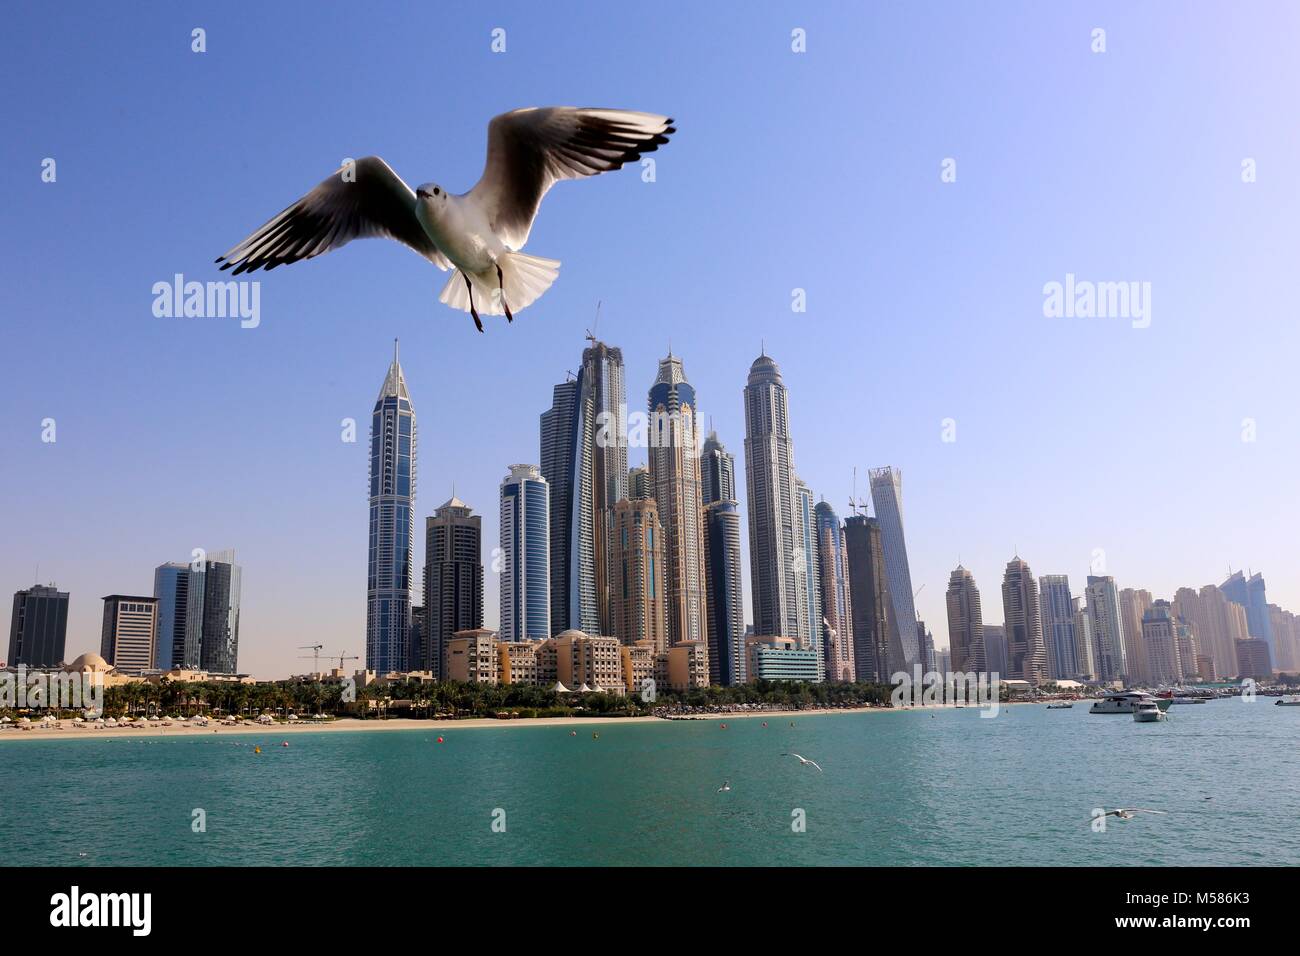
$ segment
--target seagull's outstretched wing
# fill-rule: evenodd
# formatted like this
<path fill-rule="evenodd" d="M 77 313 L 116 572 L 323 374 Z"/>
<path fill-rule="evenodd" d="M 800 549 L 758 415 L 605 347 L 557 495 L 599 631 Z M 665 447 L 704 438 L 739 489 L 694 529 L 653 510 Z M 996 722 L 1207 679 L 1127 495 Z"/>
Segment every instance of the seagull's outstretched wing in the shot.
<path fill-rule="evenodd" d="M 467 196 L 481 205 L 495 234 L 512 250 L 519 250 L 526 242 L 542 198 L 556 181 L 584 177 L 615 170 L 664 144 L 675 130 L 669 117 L 641 112 L 594 108 L 552 107 L 519 109 L 495 117 L 489 124 L 487 158 L 483 175 Z"/>
<path fill-rule="evenodd" d="M 1166 814 L 1167 811 L 1153 809 L 1139 808 L 1126 808 L 1128 813 L 1143 813 Z"/>
<path fill-rule="evenodd" d="M 340 247 L 355 238 L 386 237 L 402 242 L 446 272 L 450 264 L 425 232 L 414 214 L 416 197 L 412 189 L 378 156 L 359 159 L 351 170 L 346 165 L 216 260 L 223 270 L 233 268 L 235 274 L 303 260 Z"/>
<path fill-rule="evenodd" d="M 824 772 L 817 762 L 810 760 L 805 761 L 810 765 L 814 767 L 820 772 Z"/>

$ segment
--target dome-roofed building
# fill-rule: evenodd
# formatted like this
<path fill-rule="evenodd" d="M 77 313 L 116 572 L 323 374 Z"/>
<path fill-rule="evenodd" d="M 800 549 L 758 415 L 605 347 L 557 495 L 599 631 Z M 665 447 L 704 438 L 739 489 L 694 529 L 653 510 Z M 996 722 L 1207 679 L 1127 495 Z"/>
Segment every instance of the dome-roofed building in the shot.
<path fill-rule="evenodd" d="M 70 663 L 65 665 L 63 669 L 66 673 L 99 672 L 108 673 L 115 669 L 100 654 L 93 652 L 88 652 L 80 655 Z"/>

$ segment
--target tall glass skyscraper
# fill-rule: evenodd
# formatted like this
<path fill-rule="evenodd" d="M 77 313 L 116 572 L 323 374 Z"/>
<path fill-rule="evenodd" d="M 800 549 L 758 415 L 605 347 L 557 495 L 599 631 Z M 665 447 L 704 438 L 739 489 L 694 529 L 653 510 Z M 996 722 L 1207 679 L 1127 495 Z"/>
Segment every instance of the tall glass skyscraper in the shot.
<path fill-rule="evenodd" d="M 396 340 L 393 359 L 372 413 L 369 507 L 369 545 L 365 668 L 381 673 L 409 670 L 409 632 L 414 535 L 413 506 L 416 490 L 416 464 L 417 442 L 416 419 L 399 360 Z"/>
<path fill-rule="evenodd" d="M 873 506 L 881 528 L 883 549 L 890 594 L 903 657 L 900 669 L 910 671 L 915 664 L 923 663 L 921 650 L 915 626 L 917 618 L 903 527 L 901 472 L 887 466 L 870 470 L 869 474 Z"/>
<path fill-rule="evenodd" d="M 547 482 L 536 465 L 514 464 L 500 487 L 500 544 L 502 556 L 500 604 L 500 640 L 510 642 L 545 639 L 552 636 L 551 612 L 549 490 Z"/>
<path fill-rule="evenodd" d="M 788 396 L 777 363 L 763 352 L 752 364 L 744 391 L 745 421 L 745 454 L 754 632 L 759 635 L 792 637 L 812 648 L 815 634 L 820 635 L 820 617 L 804 621 L 800 612 L 796 566 L 801 526 L 798 511 L 793 446 L 788 419 Z M 815 560 L 805 549 L 804 561 Z"/>
<path fill-rule="evenodd" d="M 158 601 L 158 635 L 153 666 L 161 670 L 180 669 L 198 669 L 199 661 L 197 655 L 192 658 L 186 656 L 191 581 L 195 582 L 194 592 L 195 600 L 201 603 L 203 572 L 194 569 L 188 562 L 168 562 L 156 568 L 153 595 Z M 202 644 L 197 635 L 192 645 L 196 650 Z"/>
<path fill-rule="evenodd" d="M 701 458 L 702 502 L 707 505 L 716 501 L 735 500 L 734 458 L 725 448 L 718 438 L 717 433 L 711 431 L 704 443 Z"/>
<path fill-rule="evenodd" d="M 699 413 L 694 389 L 686 379 L 681 359 L 671 354 L 660 361 L 658 375 L 649 392 L 649 471 L 667 548 L 668 566 L 668 633 L 670 645 L 707 640 L 707 611 L 705 589 L 703 511 L 700 464 Z"/>
<path fill-rule="evenodd" d="M 888 682 L 891 674 L 891 612 L 879 522 L 863 514 L 854 514 L 846 519 L 844 533 L 848 562 L 852 609 L 855 677 L 860 681 Z M 901 659 L 897 629 L 892 628 L 892 641 L 895 646 L 894 656 Z"/>
<path fill-rule="evenodd" d="M 69 594 L 51 586 L 34 585 L 30 588 L 17 591 L 14 596 L 7 664 L 12 667 L 22 663 L 30 668 L 51 668 L 64 663 Z"/>
<path fill-rule="evenodd" d="M 592 491 L 591 502 L 594 575 L 597 631 L 587 633 L 613 634 L 613 611 L 610 600 L 615 572 L 613 554 L 613 511 L 618 502 L 628 498 L 628 462 L 626 377 L 621 349 L 609 346 L 589 335 L 590 346 L 583 351 L 581 384 L 590 397 L 582 406 L 589 407 L 592 415 L 591 470 Z"/>
<path fill-rule="evenodd" d="M 1078 661 L 1075 628 L 1075 611 L 1074 600 L 1069 588 L 1068 575 L 1053 574 L 1040 577 L 1039 584 L 1042 627 L 1048 662 L 1048 677 L 1055 679 L 1076 679 L 1083 671 Z"/>
<path fill-rule="evenodd" d="M 824 501 L 816 504 L 815 513 L 817 525 L 819 571 L 822 609 L 827 640 L 823 650 L 826 678 L 831 681 L 850 682 L 854 680 L 854 639 L 852 619 L 852 607 L 847 564 L 847 551 L 839 518 L 830 504 Z"/>
<path fill-rule="evenodd" d="M 1273 662 L 1279 661 L 1278 648 L 1275 641 L 1268 609 L 1265 583 L 1261 573 L 1255 573 L 1248 580 L 1240 570 L 1230 576 L 1219 588 L 1234 603 L 1245 608 L 1249 636 L 1265 640 L 1269 646 L 1271 658 Z"/>
<path fill-rule="evenodd" d="M 794 559 L 796 624 L 796 635 L 804 646 L 817 651 L 819 660 L 825 661 L 823 642 L 824 635 L 819 532 L 813 492 L 797 475 L 794 482 L 795 494 Z"/>
<path fill-rule="evenodd" d="M 1128 664 L 1117 588 L 1113 577 L 1089 575 L 1085 589 L 1087 609 L 1094 645 L 1097 676 L 1102 681 L 1122 680 L 1128 676 Z"/>
<path fill-rule="evenodd" d="M 216 674 L 236 674 L 237 670 L 242 584 L 242 568 L 236 563 L 233 549 L 207 554 L 202 574 L 191 578 L 191 588 L 195 587 L 196 577 L 201 578 L 202 602 L 190 599 L 188 609 L 186 655 L 197 656 L 199 669 Z M 192 640 L 198 640 L 198 648 L 192 648 Z"/>
<path fill-rule="evenodd" d="M 426 555 L 424 585 L 423 662 L 412 661 L 440 678 L 444 675 L 444 653 L 446 644 L 457 631 L 482 628 L 483 622 L 483 578 L 481 520 L 466 503 L 453 496 L 426 519 Z"/>
<path fill-rule="evenodd" d="M 735 498 L 734 458 L 712 431 L 704 443 L 701 465 L 703 490 L 706 561 L 707 620 L 711 679 L 715 683 L 725 686 L 746 683 L 745 633 L 741 547 L 741 524 L 738 503 Z"/>

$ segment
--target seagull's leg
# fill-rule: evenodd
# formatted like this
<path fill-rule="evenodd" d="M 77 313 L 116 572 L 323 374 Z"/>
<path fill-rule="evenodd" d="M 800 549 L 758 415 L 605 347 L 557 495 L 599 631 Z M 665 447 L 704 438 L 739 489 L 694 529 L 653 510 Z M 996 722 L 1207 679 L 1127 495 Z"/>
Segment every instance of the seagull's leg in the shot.
<path fill-rule="evenodd" d="M 468 276 L 462 273 L 469 294 L 470 310 L 477 329 L 480 333 L 484 333 L 484 328 L 473 303 L 473 290 Z"/>
<path fill-rule="evenodd" d="M 513 316 L 505 297 L 504 282 L 502 271 L 500 265 L 496 263 L 496 270 L 498 277 L 501 294 L 501 301 L 509 323 L 513 321 Z"/>

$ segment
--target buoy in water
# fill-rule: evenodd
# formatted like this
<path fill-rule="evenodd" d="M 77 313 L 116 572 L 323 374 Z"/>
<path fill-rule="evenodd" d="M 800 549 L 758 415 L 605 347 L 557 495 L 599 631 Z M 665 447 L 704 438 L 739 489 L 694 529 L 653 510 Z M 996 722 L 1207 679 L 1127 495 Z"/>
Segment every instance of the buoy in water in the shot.
<path fill-rule="evenodd" d="M 283 741 L 285 742 L 282 742 L 282 747 L 286 748 L 289 747 L 289 743 L 287 741 Z"/>
<path fill-rule="evenodd" d="M 721 729 L 727 729 L 727 725 L 726 723 L 722 723 L 721 725 Z"/>
<path fill-rule="evenodd" d="M 593 736 L 592 734 L 593 739 L 597 739 L 599 738 L 599 734 L 597 733 L 593 733 Z"/>
<path fill-rule="evenodd" d="M 763 721 L 761 726 L 765 728 L 768 726 L 767 722 L 765 721 Z"/>
<path fill-rule="evenodd" d="M 442 736 L 438 736 L 436 742 L 440 744 L 444 742 L 444 738 Z"/>
<path fill-rule="evenodd" d="M 260 746 L 255 746 L 254 751 L 256 754 L 260 754 L 262 752 Z"/>
<path fill-rule="evenodd" d="M 576 736 L 576 730 L 574 730 L 570 732 L 571 737 L 572 736 Z"/>

